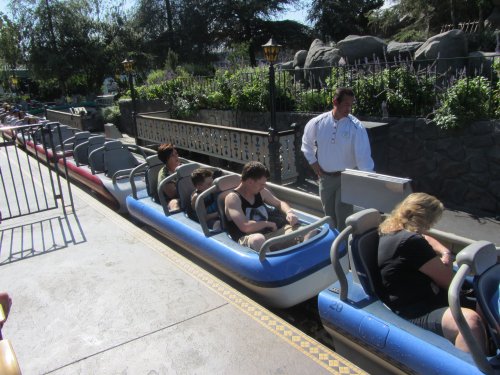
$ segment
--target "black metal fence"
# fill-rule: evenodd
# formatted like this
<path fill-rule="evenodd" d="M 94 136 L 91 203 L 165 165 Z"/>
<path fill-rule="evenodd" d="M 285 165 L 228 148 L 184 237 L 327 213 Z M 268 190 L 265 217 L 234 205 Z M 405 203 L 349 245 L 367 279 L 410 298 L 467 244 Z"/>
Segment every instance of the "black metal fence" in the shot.
<path fill-rule="evenodd" d="M 477 80 L 482 77 L 481 87 L 486 91 L 486 112 L 493 118 L 498 107 L 500 66 L 500 53 L 459 58 L 439 58 L 435 60 L 417 60 L 398 58 L 392 61 L 360 62 L 354 64 L 303 69 L 281 69 L 276 65 L 275 84 L 276 88 L 275 103 L 270 102 L 269 91 L 269 76 L 266 68 L 236 72 L 219 73 L 214 77 L 192 77 L 177 80 L 177 86 L 171 88 L 179 91 L 189 100 L 196 101 L 197 108 L 222 109 L 236 109 L 254 111 L 270 111 L 273 105 L 277 111 L 318 112 L 331 109 L 332 90 L 341 86 L 349 86 L 355 90 L 357 102 L 352 112 L 359 115 L 385 117 L 390 116 L 426 116 L 438 107 L 446 97 L 450 88 L 460 82 L 466 89 L 475 90 Z"/>
<path fill-rule="evenodd" d="M 71 186 L 67 179 L 65 185 L 61 179 L 60 161 L 64 161 L 65 157 L 64 148 L 55 147 L 56 142 L 54 138 L 62 139 L 58 123 L 0 127 L 0 221 L 49 210 L 61 207 L 65 215 L 68 204 L 73 208 L 73 202 Z M 24 152 L 15 145 L 25 148 L 29 152 Z M 48 164 L 49 169 L 44 165 Z M 65 161 L 62 165 L 66 165 Z"/>

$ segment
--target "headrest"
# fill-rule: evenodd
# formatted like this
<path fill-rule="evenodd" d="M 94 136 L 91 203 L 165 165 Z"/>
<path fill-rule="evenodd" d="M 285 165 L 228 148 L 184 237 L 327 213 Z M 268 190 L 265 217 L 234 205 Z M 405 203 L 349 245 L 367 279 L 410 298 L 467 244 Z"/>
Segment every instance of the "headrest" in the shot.
<path fill-rule="evenodd" d="M 123 147 L 123 145 L 120 141 L 114 140 L 116 141 L 108 141 L 104 143 L 104 150 L 107 151 L 124 148 Z"/>
<path fill-rule="evenodd" d="M 159 165 L 159 164 L 163 164 L 159 159 L 157 155 L 151 155 L 146 158 L 147 165 L 151 167 Z"/>
<path fill-rule="evenodd" d="M 90 137 L 90 132 L 88 131 L 81 131 L 83 132 L 79 132 L 75 133 L 75 140 L 86 139 Z"/>
<path fill-rule="evenodd" d="M 378 210 L 374 209 L 366 209 L 349 216 L 346 220 L 346 226 L 352 226 L 353 230 L 353 234 L 360 234 L 364 233 L 369 230 L 378 227 L 381 222 L 381 215 Z"/>
<path fill-rule="evenodd" d="M 198 163 L 187 163 L 189 164 L 184 164 L 177 167 L 176 169 L 176 173 L 179 179 L 185 177 L 189 177 L 194 170 L 201 167 Z"/>
<path fill-rule="evenodd" d="M 458 253 L 456 260 L 458 265 L 466 264 L 471 267 L 471 274 L 476 275 L 482 274 L 484 272 L 497 262 L 497 253 L 495 245 L 493 243 L 486 241 L 478 241 L 469 245 Z"/>
<path fill-rule="evenodd" d="M 97 135 L 99 136 L 95 136 L 89 137 L 89 145 L 99 144 L 103 144 L 105 141 L 105 137 L 101 135 Z"/>
<path fill-rule="evenodd" d="M 241 176 L 234 174 L 236 175 L 231 175 L 223 176 L 218 178 L 214 181 L 214 185 L 217 186 L 217 187 L 219 191 L 223 191 L 230 190 L 235 188 L 240 184 L 241 180 Z"/>

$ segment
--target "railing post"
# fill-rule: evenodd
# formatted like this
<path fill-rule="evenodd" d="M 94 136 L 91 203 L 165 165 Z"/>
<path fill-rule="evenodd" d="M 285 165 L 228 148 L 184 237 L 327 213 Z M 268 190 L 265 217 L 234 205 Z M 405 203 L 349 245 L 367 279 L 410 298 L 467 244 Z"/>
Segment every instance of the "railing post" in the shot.
<path fill-rule="evenodd" d="M 270 128 L 268 133 L 269 145 L 269 159 L 270 173 L 271 181 L 277 184 L 281 184 L 281 173 L 280 150 L 280 146 L 279 135 L 276 129 Z"/>
<path fill-rule="evenodd" d="M 301 150 L 302 143 L 301 134 L 301 125 L 297 124 L 298 123 L 294 123 L 289 127 L 294 130 L 294 147 L 295 165 L 297 172 L 297 183 L 301 184 L 305 182 L 305 177 L 307 172 L 304 167 L 303 158 Z"/>

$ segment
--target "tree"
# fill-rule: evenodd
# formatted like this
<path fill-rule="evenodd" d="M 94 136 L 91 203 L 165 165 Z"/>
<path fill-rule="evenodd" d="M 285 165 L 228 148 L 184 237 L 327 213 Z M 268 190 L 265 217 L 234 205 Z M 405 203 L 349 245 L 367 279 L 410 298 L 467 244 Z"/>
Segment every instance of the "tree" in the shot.
<path fill-rule="evenodd" d="M 19 46 L 21 36 L 18 25 L 13 22 L 4 14 L 0 13 L 0 44 L 3 48 L 0 48 L 0 57 L 10 69 L 15 69 L 22 61 L 22 57 L 21 50 Z"/>
<path fill-rule="evenodd" d="M 428 38 L 432 34 L 439 32 L 444 25 L 452 24 L 455 29 L 460 22 L 467 22 L 475 20 L 479 21 L 479 32 L 483 30 L 485 14 L 489 14 L 492 8 L 492 0 L 464 0 L 460 1 L 452 0 L 448 1 L 434 0 L 394 0 L 396 10 L 401 17 L 407 16 L 413 20 L 412 24 L 405 30 L 425 30 L 424 38 Z"/>
<path fill-rule="evenodd" d="M 218 0 L 216 10 L 214 21 L 215 36 L 218 41 L 227 45 L 234 43 L 249 42 L 249 48 L 248 52 L 250 61 L 252 66 L 256 66 L 255 50 L 261 46 L 263 38 L 268 38 L 270 37 L 262 34 L 262 26 L 264 21 L 268 21 L 272 15 L 276 14 L 284 10 L 286 5 L 292 5 L 299 2 L 296 0 L 272 0 L 268 1 L 256 0 Z"/>
<path fill-rule="evenodd" d="M 117 9 L 123 2 L 113 5 L 110 1 L 100 0 L 39 0 L 33 4 L 31 0 L 16 0 L 13 15 L 23 31 L 20 45 L 26 56 L 28 67 L 33 78 L 42 81 L 56 80 L 62 93 L 81 93 L 96 92 L 100 89 L 104 77 L 113 72 L 117 61 L 111 61 L 111 57 L 117 57 L 110 53 L 109 46 L 113 44 L 113 32 L 119 34 L 116 27 L 112 28 L 112 23 L 119 20 Z"/>
<path fill-rule="evenodd" d="M 380 8 L 384 2 L 383 0 L 313 0 L 308 13 L 308 20 L 313 23 L 313 31 L 323 40 L 327 40 L 332 39 L 337 41 L 342 39 L 351 34 L 366 34 L 368 31 L 368 12 L 374 9 Z"/>

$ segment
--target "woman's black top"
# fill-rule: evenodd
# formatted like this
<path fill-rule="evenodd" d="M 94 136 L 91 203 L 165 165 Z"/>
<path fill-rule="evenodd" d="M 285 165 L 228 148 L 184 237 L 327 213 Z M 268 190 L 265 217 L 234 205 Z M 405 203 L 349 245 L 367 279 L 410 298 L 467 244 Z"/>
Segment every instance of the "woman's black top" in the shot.
<path fill-rule="evenodd" d="M 402 230 L 389 234 L 382 235 L 379 240 L 378 261 L 383 286 L 387 294 L 383 301 L 394 311 L 405 318 L 411 319 L 436 309 L 447 305 L 446 292 L 442 290 L 429 277 L 418 270 L 422 266 L 437 255 L 425 238 L 417 233 Z"/>

